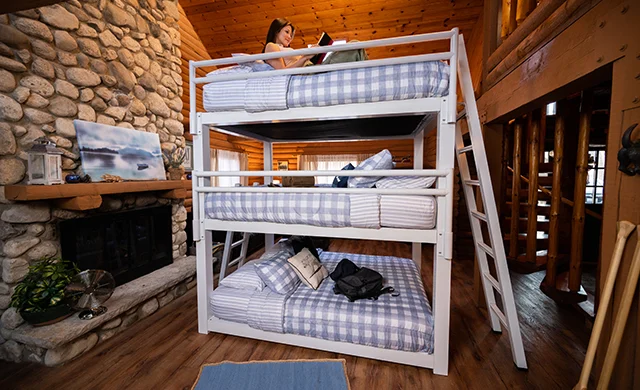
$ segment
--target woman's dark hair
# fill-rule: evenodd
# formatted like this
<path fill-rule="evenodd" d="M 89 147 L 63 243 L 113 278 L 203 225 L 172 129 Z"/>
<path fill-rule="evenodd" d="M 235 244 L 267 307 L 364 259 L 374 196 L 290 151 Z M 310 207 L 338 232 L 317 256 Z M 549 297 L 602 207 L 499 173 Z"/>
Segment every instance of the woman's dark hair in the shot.
<path fill-rule="evenodd" d="M 292 37 L 295 32 L 295 28 L 288 19 L 282 18 L 278 18 L 273 20 L 268 31 L 266 39 L 265 46 L 269 43 L 275 43 L 276 36 L 281 30 L 287 26 L 291 26 L 292 32 Z M 264 48 L 263 51 L 264 53 Z"/>

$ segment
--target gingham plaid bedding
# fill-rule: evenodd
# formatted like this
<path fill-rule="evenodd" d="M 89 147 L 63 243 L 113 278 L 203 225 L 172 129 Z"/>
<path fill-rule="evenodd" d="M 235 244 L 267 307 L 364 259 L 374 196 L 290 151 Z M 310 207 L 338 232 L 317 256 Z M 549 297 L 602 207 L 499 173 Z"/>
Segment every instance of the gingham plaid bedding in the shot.
<path fill-rule="evenodd" d="M 328 227 L 353 227 L 377 229 L 384 227 L 430 229 L 435 226 L 436 212 L 436 202 L 433 196 L 406 196 L 350 194 L 310 194 L 282 193 L 278 194 L 256 193 L 208 193 L 205 198 L 205 210 L 207 218 L 231 221 L 260 222 L 268 222 L 290 224 L 301 224 Z"/>
<path fill-rule="evenodd" d="M 412 99 L 443 96 L 448 93 L 449 77 L 449 65 L 440 61 L 423 62 L 344 70 L 300 76 L 292 76 L 289 85 L 287 100 L 289 108 L 302 107 L 315 107 L 342 104 Z"/>
<path fill-rule="evenodd" d="M 377 195 L 370 195 L 350 196 L 346 194 L 340 194 L 318 193 L 314 194 L 300 193 L 209 193 L 205 198 L 205 209 L 207 217 L 213 219 L 236 221 L 256 221 L 289 224 L 302 224 L 327 227 L 348 227 L 379 228 L 379 200 Z M 369 216 L 373 211 L 375 215 L 375 221 Z"/>
<path fill-rule="evenodd" d="M 412 260 L 387 256 L 375 256 L 329 252 L 324 252 L 321 256 L 322 263 L 331 272 L 342 258 L 348 258 L 359 266 L 366 266 L 379 272 L 384 276 L 385 286 L 392 286 L 400 295 L 396 297 L 387 294 L 380 296 L 377 301 L 365 300 L 350 302 L 344 295 L 334 295 L 333 290 L 334 282 L 329 278 L 324 280 L 319 289 L 315 291 L 302 283 L 285 303 L 284 322 L 284 332 L 337 341 L 347 342 L 397 350 L 433 353 L 433 322 L 430 305 L 426 296 L 420 274 Z"/>
<path fill-rule="evenodd" d="M 414 63 L 345 70 L 306 75 L 286 76 L 217 82 L 210 83 L 203 86 L 203 100 L 205 110 L 213 112 L 244 110 L 250 112 L 273 110 L 281 110 L 297 107 L 315 107 L 342 104 L 438 97 L 447 95 L 449 82 L 449 65 L 440 61 Z M 240 65 L 216 70 L 216 74 L 241 73 L 249 73 L 254 71 L 249 65 Z"/>

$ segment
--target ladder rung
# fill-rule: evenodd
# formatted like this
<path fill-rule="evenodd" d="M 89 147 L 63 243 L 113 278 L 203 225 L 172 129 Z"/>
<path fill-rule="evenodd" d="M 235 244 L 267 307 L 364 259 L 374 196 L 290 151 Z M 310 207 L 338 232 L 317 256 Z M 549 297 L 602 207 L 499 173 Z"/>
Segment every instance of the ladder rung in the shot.
<path fill-rule="evenodd" d="M 504 314 L 495 303 L 490 305 L 491 310 L 495 313 L 504 327 L 508 329 L 509 328 L 507 323 L 506 318 Z"/>
<path fill-rule="evenodd" d="M 240 240 L 236 242 L 234 242 L 231 246 L 231 248 L 234 248 L 240 245 L 244 242 L 244 240 Z"/>
<path fill-rule="evenodd" d="M 484 275 L 485 278 L 492 284 L 494 288 L 498 293 L 502 294 L 502 291 L 499 283 L 489 272 L 485 272 Z"/>
<path fill-rule="evenodd" d="M 239 256 L 239 257 L 231 261 L 228 265 L 228 267 L 238 264 L 239 262 L 242 258 L 242 256 Z"/>
<path fill-rule="evenodd" d="M 473 145 L 469 145 L 459 149 L 457 152 L 458 154 L 462 154 L 473 150 Z"/>
<path fill-rule="evenodd" d="M 466 117 L 467 116 L 466 112 L 466 108 L 462 110 L 458 113 L 457 120 L 458 121 Z"/>
<path fill-rule="evenodd" d="M 471 214 L 472 216 L 480 220 L 482 220 L 486 222 L 488 222 L 488 218 L 487 215 L 477 211 L 473 211 L 472 209 Z"/>
<path fill-rule="evenodd" d="M 495 255 L 493 251 L 489 246 L 482 242 L 478 242 L 478 246 L 487 254 L 491 256 L 491 257 L 495 259 Z"/>
<path fill-rule="evenodd" d="M 473 186 L 480 186 L 480 184 L 479 180 L 464 180 L 464 182 L 466 185 Z"/>

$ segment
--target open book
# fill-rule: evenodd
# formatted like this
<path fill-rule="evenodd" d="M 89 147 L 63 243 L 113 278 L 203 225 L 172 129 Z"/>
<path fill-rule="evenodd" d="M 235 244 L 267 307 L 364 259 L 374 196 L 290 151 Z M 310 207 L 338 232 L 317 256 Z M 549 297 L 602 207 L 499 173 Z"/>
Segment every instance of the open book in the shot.
<path fill-rule="evenodd" d="M 323 46 L 332 45 L 333 43 L 333 39 L 325 32 L 323 32 L 318 42 L 318 46 Z M 311 62 L 316 65 L 322 63 L 328 53 L 321 53 L 316 55 L 310 59 Z"/>

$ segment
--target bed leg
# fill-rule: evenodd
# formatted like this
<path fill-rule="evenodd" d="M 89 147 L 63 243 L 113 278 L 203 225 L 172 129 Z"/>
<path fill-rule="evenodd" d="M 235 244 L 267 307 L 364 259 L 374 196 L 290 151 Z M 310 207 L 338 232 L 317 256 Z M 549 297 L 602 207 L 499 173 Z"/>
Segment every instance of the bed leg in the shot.
<path fill-rule="evenodd" d="M 209 292 L 213 291 L 213 279 L 212 256 L 212 237 L 210 231 L 204 231 L 204 238 L 196 242 L 197 262 L 197 290 L 198 312 L 198 332 L 204 334 L 208 334 L 208 321 L 210 317 L 209 308 Z"/>
<path fill-rule="evenodd" d="M 434 359 L 434 364 L 433 373 L 439 375 L 448 375 L 449 353 L 449 337 L 450 315 L 450 290 L 451 262 L 443 257 L 438 255 L 438 250 L 435 246 L 434 253 L 434 270 L 433 305 L 434 323 L 434 349 L 433 353 Z"/>
<path fill-rule="evenodd" d="M 422 256 L 422 244 L 420 243 L 412 243 L 412 259 L 417 267 L 418 271 L 421 271 Z"/>
<path fill-rule="evenodd" d="M 273 171 L 273 151 L 272 142 L 267 141 L 263 141 L 264 160 L 263 161 L 264 171 Z M 271 248 L 274 244 L 274 234 L 265 234 L 265 251 Z M 267 185 L 272 183 L 273 177 L 265 176 L 264 179 L 264 184 Z"/>

